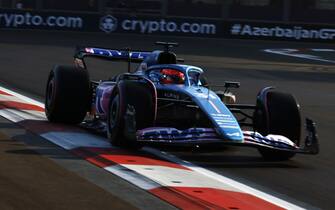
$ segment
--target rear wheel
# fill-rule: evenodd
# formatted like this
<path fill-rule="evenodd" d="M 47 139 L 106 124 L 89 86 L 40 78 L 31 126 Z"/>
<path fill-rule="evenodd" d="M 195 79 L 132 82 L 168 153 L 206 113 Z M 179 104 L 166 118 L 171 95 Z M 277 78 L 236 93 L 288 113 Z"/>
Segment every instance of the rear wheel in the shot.
<path fill-rule="evenodd" d="M 87 71 L 83 69 L 78 69 L 74 67 L 68 66 L 55 66 L 50 73 L 47 84 L 45 102 L 45 109 L 46 115 L 49 121 L 54 122 L 64 123 L 75 124 L 82 122 L 88 110 L 90 99 L 90 87 L 89 76 Z"/>
<path fill-rule="evenodd" d="M 156 106 L 155 96 L 153 90 L 154 87 L 150 84 L 146 82 L 132 81 L 124 80 L 120 81 L 112 94 L 108 112 L 109 112 L 107 119 L 108 129 L 108 136 L 112 144 L 116 146 L 121 146 L 133 148 L 138 148 L 141 146 L 136 141 L 136 131 L 144 128 L 153 126 L 156 112 L 155 108 Z"/>
<path fill-rule="evenodd" d="M 254 114 L 255 130 L 261 133 L 262 135 L 275 134 L 284 136 L 288 138 L 296 144 L 299 145 L 300 141 L 301 127 L 301 119 L 299 106 L 297 102 L 294 97 L 290 94 L 280 92 L 272 90 L 268 90 L 264 92 L 262 96 L 258 96 L 257 104 L 258 108 Z M 259 151 L 265 160 L 287 160 L 293 157 L 296 154 L 293 152 L 281 151 L 273 149 L 265 148 L 259 148 Z"/>

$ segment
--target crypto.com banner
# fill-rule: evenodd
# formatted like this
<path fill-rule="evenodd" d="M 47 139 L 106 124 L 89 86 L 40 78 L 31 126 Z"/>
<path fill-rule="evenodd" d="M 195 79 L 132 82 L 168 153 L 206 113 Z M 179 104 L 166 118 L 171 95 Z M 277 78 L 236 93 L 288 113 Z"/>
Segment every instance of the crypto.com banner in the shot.
<path fill-rule="evenodd" d="M 179 18 L 169 18 L 151 17 L 139 16 L 135 17 L 108 15 L 106 15 L 100 18 L 100 29 L 108 33 L 119 32 L 123 32 L 145 34 L 175 35 L 199 36 L 216 37 L 222 34 L 219 26 L 221 25 L 219 21 L 195 19 Z"/>
<path fill-rule="evenodd" d="M 0 9 L 0 29 L 31 29 L 54 30 L 81 31 L 90 29 L 87 26 L 89 20 L 95 17 L 91 15 L 85 15 L 72 13 L 52 12 L 40 12 L 32 11 L 14 10 L 10 10 Z"/>
<path fill-rule="evenodd" d="M 195 36 L 216 37 L 223 33 L 220 29 L 220 21 L 210 20 L 179 18 L 165 18 L 150 16 L 151 17 L 142 16 L 132 17 L 124 15 L 108 15 L 75 13 L 53 12 L 27 11 L 23 10 L 10 10 L 0 9 L 0 29 L 29 29 L 52 30 L 74 31 L 93 32 L 103 32 L 108 34 L 115 33 L 126 33 L 147 34 L 170 35 Z"/>
<path fill-rule="evenodd" d="M 300 24 L 267 23 L 246 21 L 228 21 L 208 19 L 186 18 L 151 16 L 136 16 L 118 15 L 86 13 L 56 12 L 31 11 L 25 10 L 12 10 L 0 9 L 0 29 L 27 29 L 72 31 L 91 32 L 99 32 L 108 34 L 119 33 L 123 33 L 182 36 L 187 36 L 213 38 L 227 38 L 250 39 L 272 40 L 301 41 L 334 42 L 335 38 L 335 26 Z"/>

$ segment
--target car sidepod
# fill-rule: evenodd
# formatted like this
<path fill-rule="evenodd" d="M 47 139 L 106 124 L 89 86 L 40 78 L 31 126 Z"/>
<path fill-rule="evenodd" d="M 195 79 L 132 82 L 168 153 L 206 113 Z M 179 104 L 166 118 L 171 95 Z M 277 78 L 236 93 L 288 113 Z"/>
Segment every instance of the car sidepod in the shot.
<path fill-rule="evenodd" d="M 196 103 L 207 116 L 214 126 L 214 128 L 222 140 L 242 143 L 244 139 L 243 133 L 234 115 L 230 111 L 216 94 L 212 91 L 206 88 L 200 87 L 194 87 L 190 86 L 183 89 L 182 91 L 190 96 L 192 96 L 192 100 Z"/>
<path fill-rule="evenodd" d="M 224 142 L 243 143 L 244 139 L 243 133 L 234 115 L 230 111 L 216 94 L 212 91 L 204 87 L 198 86 L 167 85 L 156 85 L 158 91 L 171 91 L 175 93 L 178 93 L 189 96 L 192 100 L 202 111 L 205 114 L 212 124 L 213 125 L 207 125 L 212 128 L 216 131 L 218 139 Z"/>

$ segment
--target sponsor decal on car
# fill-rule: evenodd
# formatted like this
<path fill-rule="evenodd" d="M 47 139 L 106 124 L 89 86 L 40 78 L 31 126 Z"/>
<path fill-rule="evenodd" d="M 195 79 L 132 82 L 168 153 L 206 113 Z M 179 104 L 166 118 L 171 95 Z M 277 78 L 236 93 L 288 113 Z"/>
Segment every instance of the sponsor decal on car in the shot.
<path fill-rule="evenodd" d="M 211 114 L 211 115 L 214 120 L 219 126 L 219 127 L 224 128 L 239 128 L 239 126 L 236 120 L 231 115 L 227 114 Z M 230 135 L 233 136 L 235 135 Z"/>
<path fill-rule="evenodd" d="M 137 136 L 139 140 L 144 139 L 150 139 L 154 140 L 159 139 L 169 139 L 173 140 L 178 139 L 197 139 L 207 137 L 216 137 L 216 133 L 214 129 L 208 128 L 191 128 L 183 130 L 179 130 L 175 128 L 163 127 L 159 127 L 155 128 L 149 128 L 142 130 L 137 131 Z"/>
<path fill-rule="evenodd" d="M 144 52 L 133 52 L 114 50 L 98 48 L 85 48 L 86 53 L 88 53 L 96 55 L 106 56 L 123 59 L 125 58 L 136 59 L 143 59 L 152 53 Z"/>
<path fill-rule="evenodd" d="M 270 134 L 266 136 L 264 136 L 261 134 L 257 132 L 251 131 L 243 131 L 246 141 L 247 140 L 258 143 L 263 144 L 279 147 L 292 148 L 297 148 L 297 145 L 285 136 L 279 135 Z"/>
<path fill-rule="evenodd" d="M 110 101 L 110 97 L 113 89 L 113 86 L 109 85 L 100 85 L 98 89 L 97 87 L 96 94 L 96 107 L 97 114 L 101 115 L 105 115 L 106 114 L 108 110 L 108 106 Z"/>
<path fill-rule="evenodd" d="M 172 92 L 165 92 L 163 93 L 164 97 L 178 100 L 180 99 L 180 95 L 177 94 Z"/>

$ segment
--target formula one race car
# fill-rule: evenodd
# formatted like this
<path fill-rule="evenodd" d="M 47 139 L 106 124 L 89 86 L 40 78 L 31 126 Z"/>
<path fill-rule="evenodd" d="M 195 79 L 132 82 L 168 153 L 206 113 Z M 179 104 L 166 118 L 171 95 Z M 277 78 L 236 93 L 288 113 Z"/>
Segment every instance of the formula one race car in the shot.
<path fill-rule="evenodd" d="M 313 154 L 318 154 L 318 142 L 314 124 L 312 120 L 306 119 L 307 136 L 304 145 L 300 148 L 301 126 L 301 119 L 299 106 L 292 95 L 285 93 L 279 92 L 270 87 L 264 88 L 258 93 L 256 105 L 244 105 L 235 103 L 235 97 L 229 90 L 233 88 L 238 88 L 240 84 L 236 82 L 225 82 L 223 91 L 214 91 L 210 89 L 202 69 L 195 66 L 176 64 L 181 61 L 171 50 L 177 43 L 156 42 L 165 48 L 161 51 L 157 50 L 150 52 L 108 49 L 91 47 L 77 47 L 75 54 L 75 66 L 55 66 L 50 73 L 47 84 L 45 106 L 46 115 L 49 121 L 54 122 L 77 124 L 107 133 L 108 137 L 113 145 L 134 148 L 149 144 L 189 146 L 214 145 L 221 144 L 257 147 L 264 158 L 271 160 L 285 160 L 293 157 L 296 153 Z M 116 76 L 111 79 L 103 81 L 90 81 L 84 58 L 88 56 L 115 61 L 128 61 L 128 72 Z M 131 72 L 130 63 L 140 63 L 135 72 Z"/>

